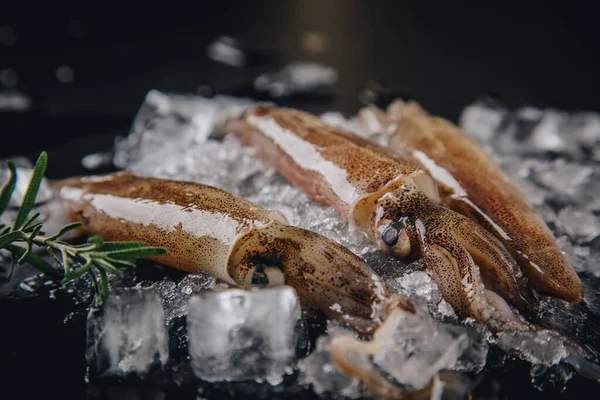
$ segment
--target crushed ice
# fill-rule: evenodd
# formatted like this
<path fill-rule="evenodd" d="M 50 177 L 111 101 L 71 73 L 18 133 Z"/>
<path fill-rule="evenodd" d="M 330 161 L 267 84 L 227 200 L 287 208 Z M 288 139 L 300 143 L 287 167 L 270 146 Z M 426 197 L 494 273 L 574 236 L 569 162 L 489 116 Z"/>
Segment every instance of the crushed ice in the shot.
<path fill-rule="evenodd" d="M 295 94 L 310 93 L 312 94 L 329 88 L 338 80 L 338 74 L 335 69 L 318 63 L 310 62 L 294 62 L 283 67 L 280 71 L 262 74 L 255 79 L 254 84 L 254 88 L 259 92 L 266 92 L 273 98 L 280 98 L 290 96 Z"/>

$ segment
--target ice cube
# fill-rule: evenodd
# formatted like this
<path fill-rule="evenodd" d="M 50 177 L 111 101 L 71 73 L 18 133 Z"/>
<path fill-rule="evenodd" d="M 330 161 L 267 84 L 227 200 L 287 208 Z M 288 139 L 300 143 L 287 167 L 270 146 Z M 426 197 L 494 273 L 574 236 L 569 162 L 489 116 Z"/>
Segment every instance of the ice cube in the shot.
<path fill-rule="evenodd" d="M 278 98 L 290 96 L 294 94 L 311 92 L 330 87 L 337 81 L 338 77 L 337 71 L 333 68 L 318 63 L 310 62 L 295 62 L 287 65 L 279 71 L 272 73 L 263 74 L 257 77 L 254 82 L 254 88 L 260 92 L 268 92 L 271 97 Z"/>
<path fill-rule="evenodd" d="M 92 378 L 97 378 L 109 376 L 124 376 L 132 373 L 142 375 L 149 372 L 155 368 L 164 366 L 169 357 L 168 338 L 164 317 L 164 313 L 159 294 L 154 291 L 125 288 L 113 291 L 104 304 L 100 309 L 93 309 L 89 312 L 87 322 L 87 344 L 86 359 L 90 368 L 90 374 Z"/>
<path fill-rule="evenodd" d="M 550 189 L 558 195 L 562 195 L 571 197 L 575 196 L 581 191 L 583 187 L 589 183 L 593 170 L 591 167 L 572 162 L 569 162 L 562 158 L 551 162 L 547 162 L 539 161 L 532 165 L 531 177 L 536 182 Z"/>
<path fill-rule="evenodd" d="M 591 148 L 597 145 L 600 140 L 600 114 L 593 112 L 586 112 L 582 111 L 571 114 L 567 126 L 565 126 L 565 132 L 576 137 L 580 144 L 587 148 Z"/>
<path fill-rule="evenodd" d="M 564 235 L 556 238 L 556 242 L 557 242 L 561 250 L 566 257 L 569 263 L 577 272 L 585 270 L 585 264 L 586 260 L 590 258 L 590 248 L 588 247 L 575 245 L 571 239 L 568 236 Z"/>
<path fill-rule="evenodd" d="M 499 334 L 497 340 L 498 346 L 509 352 L 516 353 L 523 359 L 533 364 L 546 365 L 546 366 L 556 364 L 568 354 L 562 340 L 554 332 L 547 330 L 542 330 L 535 332 L 504 331 Z"/>
<path fill-rule="evenodd" d="M 469 336 L 465 327 L 455 326 L 442 324 L 434 320 L 425 311 L 418 314 L 404 312 L 390 339 L 384 342 L 379 350 L 373 357 L 373 361 L 376 365 L 404 387 L 412 391 L 420 390 L 427 386 L 440 371 L 455 368 L 460 357 L 469 347 Z M 487 354 L 487 347 L 483 347 L 483 359 Z M 465 363 L 461 367 L 469 364 Z"/>
<path fill-rule="evenodd" d="M 558 222 L 561 229 L 573 240 L 581 242 L 589 242 L 600 235 L 600 218 L 591 213 L 579 210 L 571 206 L 567 206 L 558 213 Z"/>
<path fill-rule="evenodd" d="M 92 153 L 88 154 L 81 159 L 81 163 L 83 167 L 89 170 L 95 170 L 102 167 L 106 167 L 111 166 L 113 157 L 113 151 L 107 151 L 105 152 L 100 152 Z"/>
<path fill-rule="evenodd" d="M 596 277 L 596 278 L 600 278 L 600 253 L 597 249 L 596 251 L 592 252 L 589 257 L 585 257 L 583 264 L 583 270 L 590 273 Z"/>
<path fill-rule="evenodd" d="M 542 151 L 554 151 L 558 152 L 565 149 L 567 146 L 575 144 L 572 142 L 568 142 L 568 137 L 562 134 L 562 127 L 566 122 L 568 116 L 566 113 L 553 110 L 548 110 L 543 115 L 537 126 L 532 130 L 530 139 L 532 146 Z"/>
<path fill-rule="evenodd" d="M 177 283 L 167 278 L 157 282 L 140 282 L 137 286 L 146 289 L 152 289 L 160 293 L 165 314 L 165 321 L 169 326 L 175 318 L 181 317 L 187 314 L 187 310 L 188 302 L 192 294 L 196 294 L 209 289 L 215 286 L 216 282 L 215 278 L 203 273 L 189 274 Z"/>
<path fill-rule="evenodd" d="M 481 98 L 464 108 L 459 117 L 459 126 L 468 134 L 483 143 L 489 143 L 497 135 L 501 125 L 506 117 L 508 112 L 504 106 L 498 103 L 492 104 L 489 98 Z"/>
<path fill-rule="evenodd" d="M 229 36 L 219 36 L 209 44 L 206 50 L 208 57 L 215 61 L 235 67 L 244 67 L 248 61 L 246 54 L 236 39 Z"/>
<path fill-rule="evenodd" d="M 365 255 L 365 258 L 369 264 L 384 280 L 391 289 L 400 294 L 404 294 L 414 299 L 421 299 L 427 304 L 429 311 L 435 318 L 440 319 L 445 318 L 456 319 L 457 317 L 451 305 L 442 298 L 442 294 L 438 286 L 428 274 L 424 271 L 425 266 L 419 261 L 407 265 L 386 255 L 386 254 L 379 250 Z"/>
<path fill-rule="evenodd" d="M 309 356 L 301 360 L 298 364 L 300 374 L 298 379 L 301 384 L 311 385 L 313 391 L 319 395 L 340 396 L 353 399 L 363 397 L 365 394 L 359 379 L 350 376 L 341 371 L 332 360 L 330 351 L 331 331 L 328 335 L 324 335 L 318 338 L 316 342 L 316 348 Z M 339 331 L 335 334 L 344 334 L 353 335 L 350 331 L 342 332 Z"/>
<path fill-rule="evenodd" d="M 273 384 L 281 383 L 283 375 L 290 373 L 295 361 L 295 352 L 301 311 L 298 298 L 293 288 L 285 286 L 250 291 L 237 289 L 206 292 L 192 296 L 189 302 L 187 322 L 191 365 L 196 376 L 207 381 L 266 380 Z"/>

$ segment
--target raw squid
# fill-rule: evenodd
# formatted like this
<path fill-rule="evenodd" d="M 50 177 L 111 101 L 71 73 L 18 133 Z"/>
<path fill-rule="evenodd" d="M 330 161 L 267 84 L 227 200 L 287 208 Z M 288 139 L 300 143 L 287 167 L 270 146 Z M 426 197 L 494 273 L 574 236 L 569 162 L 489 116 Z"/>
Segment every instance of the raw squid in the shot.
<path fill-rule="evenodd" d="M 530 284 L 536 291 L 574 303 L 582 301 L 582 285 L 577 275 L 559 248 L 552 233 L 518 188 L 501 170 L 482 147 L 449 121 L 429 114 L 415 102 L 405 102 L 398 99 L 388 107 L 387 112 L 371 107 L 360 110 L 358 121 L 378 120 L 381 124 L 389 146 L 400 153 L 409 155 L 419 160 L 422 166 L 427 169 L 438 185 L 442 199 L 450 208 L 475 220 L 495 235 L 501 241 L 518 263 Z"/>
<path fill-rule="evenodd" d="M 221 129 L 223 133 L 233 133 L 244 143 L 254 147 L 259 155 L 274 166 L 281 174 L 318 202 L 331 205 L 348 221 L 351 228 L 363 230 L 387 253 L 399 259 L 422 259 L 446 299 L 462 317 L 472 317 L 495 330 L 509 329 L 530 329 L 521 315 L 512 311 L 509 303 L 526 313 L 530 311 L 535 300 L 519 267 L 499 239 L 474 221 L 450 209 L 442 203 L 436 182 L 419 161 L 365 140 L 350 132 L 326 124 L 315 116 L 296 110 L 271 106 L 259 106 L 250 109 L 241 117 L 226 121 Z"/>
<path fill-rule="evenodd" d="M 108 240 L 138 240 L 152 246 L 161 246 L 168 249 L 168 253 L 153 258 L 158 262 L 188 272 L 205 272 L 224 282 L 243 287 L 287 284 L 295 289 L 299 296 L 320 309 L 329 317 L 341 319 L 362 334 L 371 334 L 379 325 L 391 306 L 413 310 L 412 304 L 407 297 L 391 295 L 384 282 L 362 259 L 338 243 L 314 232 L 288 225 L 286 217 L 278 211 L 265 210 L 244 199 L 217 188 L 196 183 L 144 177 L 128 172 L 107 175 L 66 179 L 55 184 L 72 221 L 83 221 L 82 233 L 97 234 Z"/>

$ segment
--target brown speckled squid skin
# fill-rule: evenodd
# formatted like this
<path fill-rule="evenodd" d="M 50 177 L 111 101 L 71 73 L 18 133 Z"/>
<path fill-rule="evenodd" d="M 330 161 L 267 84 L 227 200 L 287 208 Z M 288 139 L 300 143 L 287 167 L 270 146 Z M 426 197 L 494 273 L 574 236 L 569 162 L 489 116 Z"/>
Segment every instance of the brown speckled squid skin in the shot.
<path fill-rule="evenodd" d="M 333 206 L 354 226 L 370 234 L 377 241 L 379 227 L 387 221 L 401 221 L 410 239 L 410 258 L 422 257 L 445 297 L 460 315 L 473 317 L 495 329 L 510 327 L 523 328 L 522 320 L 511 312 L 501 297 L 523 310 L 529 309 L 530 294 L 523 277 L 511 256 L 496 238 L 468 218 L 452 211 L 439 202 L 439 195 L 434 181 L 422 167 L 411 159 L 360 138 L 351 133 L 324 123 L 317 117 L 297 110 L 266 106 L 261 106 L 248 110 L 242 117 L 226 122 L 222 129 L 224 133 L 232 132 L 245 144 L 253 146 L 262 158 L 271 164 L 292 183 L 299 187 L 315 200 Z M 486 277 L 489 283 L 484 287 L 483 281 Z"/>
<path fill-rule="evenodd" d="M 189 272 L 206 272 L 223 281 L 248 287 L 258 266 L 280 269 L 285 284 L 294 287 L 299 296 L 320 309 L 331 318 L 341 319 L 362 334 L 370 334 L 379 326 L 389 309 L 399 306 L 409 310 L 414 309 L 410 300 L 402 296 L 391 296 L 386 286 L 362 259 L 338 243 L 316 233 L 288 225 L 284 216 L 277 212 L 265 210 L 244 199 L 214 187 L 189 182 L 143 177 L 126 171 L 110 175 L 75 178 L 60 181 L 55 184 L 60 196 L 67 206 L 72 220 L 84 222 L 82 233 L 98 234 L 109 240 L 139 240 L 149 245 L 167 247 L 168 253 L 154 258 L 157 262 Z"/>
<path fill-rule="evenodd" d="M 481 146 L 449 121 L 430 115 L 416 103 L 397 100 L 389 106 L 385 117 L 396 126 L 389 134 L 389 147 L 409 154 L 416 150 L 425 154 L 438 166 L 448 171 L 465 191 L 467 195 L 461 195 L 441 181 L 437 180 L 443 200 L 454 210 L 472 218 L 498 237 L 517 261 L 533 288 L 542 293 L 576 303 L 582 300 L 582 285 L 577 275 L 560 250 L 551 231 L 518 188 L 500 169 Z M 499 232 L 497 226 L 506 233 Z"/>

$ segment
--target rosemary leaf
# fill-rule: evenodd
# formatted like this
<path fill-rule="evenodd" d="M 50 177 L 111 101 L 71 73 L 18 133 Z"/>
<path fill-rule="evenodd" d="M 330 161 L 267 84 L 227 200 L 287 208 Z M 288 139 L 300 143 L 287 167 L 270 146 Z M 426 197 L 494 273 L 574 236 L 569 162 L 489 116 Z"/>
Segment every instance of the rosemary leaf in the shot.
<path fill-rule="evenodd" d="M 67 249 L 63 248 L 61 248 L 60 251 L 62 259 L 62 263 L 65 275 L 69 272 L 70 265 L 69 261 L 69 257 Z"/>
<path fill-rule="evenodd" d="M 7 281 L 11 279 L 14 269 L 15 262 L 14 261 L 14 257 L 12 253 L 10 255 L 10 264 L 8 273 L 6 279 Z"/>
<path fill-rule="evenodd" d="M 24 253 L 18 260 L 18 264 L 21 265 L 24 263 L 31 253 L 32 249 L 32 247 L 31 242 L 26 242 L 27 245 Z"/>
<path fill-rule="evenodd" d="M 101 294 L 97 279 L 95 275 L 92 270 L 93 269 L 88 269 L 88 273 L 91 279 L 92 285 L 94 289 L 95 295 L 95 304 L 99 307 L 102 303 L 102 294 Z"/>
<path fill-rule="evenodd" d="M 100 258 L 101 259 L 95 259 L 94 257 L 93 261 L 95 265 L 99 267 L 99 270 L 104 271 L 106 271 L 114 274 L 120 276 L 120 274 L 119 270 L 108 261 L 104 259 Z"/>
<path fill-rule="evenodd" d="M 27 232 L 30 224 L 36 220 L 40 215 L 40 213 L 38 212 L 36 212 L 28 218 L 28 219 L 23 225 L 23 231 Z M 37 223 L 41 224 L 40 222 Z"/>
<path fill-rule="evenodd" d="M 9 168 L 10 176 L 8 182 L 5 184 L 0 193 L 0 216 L 5 211 L 9 203 L 16 184 L 17 173 L 14 165 L 11 161 L 7 161 L 7 165 Z"/>
<path fill-rule="evenodd" d="M 9 244 L 18 241 L 27 239 L 27 235 L 20 231 L 12 231 L 7 233 L 0 236 L 0 249 L 4 248 Z"/>
<path fill-rule="evenodd" d="M 43 224 L 42 222 L 38 222 L 25 228 L 24 226 L 21 230 L 21 231 L 25 233 L 29 233 L 34 231 L 37 229 L 39 234 L 39 231 L 41 228 Z"/>
<path fill-rule="evenodd" d="M 42 152 L 38 159 L 34 168 L 33 174 L 26 192 L 18 212 L 13 226 L 13 230 L 21 229 L 35 203 L 35 199 L 39 190 L 40 185 L 44 176 L 47 164 L 47 152 Z"/>
<path fill-rule="evenodd" d="M 109 293 L 109 288 L 108 279 L 106 271 L 102 270 L 99 270 L 101 287 L 102 292 L 101 293 L 103 298 L 104 298 L 108 297 Z"/>
<path fill-rule="evenodd" d="M 96 248 L 100 248 L 104 243 L 104 241 L 102 237 L 98 236 L 92 236 L 88 238 L 87 243 L 93 244 L 96 245 Z"/>
<path fill-rule="evenodd" d="M 31 226 L 32 229 L 30 233 L 29 234 L 29 239 L 28 241 L 30 242 L 36 238 L 38 234 L 40 234 L 42 227 L 42 223 L 39 223 Z"/>
<path fill-rule="evenodd" d="M 104 242 L 103 246 L 99 250 L 107 252 L 109 251 L 129 249 L 136 248 L 144 247 L 146 243 L 139 241 L 119 242 L 111 241 L 107 241 L 109 242 Z"/>
<path fill-rule="evenodd" d="M 79 227 L 84 223 L 80 222 L 74 222 L 76 223 L 71 223 L 62 227 L 57 233 L 48 237 L 47 240 L 54 240 L 65 234 L 66 232 L 70 231 Z"/>
<path fill-rule="evenodd" d="M 52 278 L 57 278 L 58 274 L 55 268 L 49 263 L 38 255 L 32 253 L 27 256 L 25 261 L 39 271 Z M 25 248 L 12 244 L 8 244 L 5 248 L 14 255 L 22 257 L 26 250 Z"/>
<path fill-rule="evenodd" d="M 119 268 L 132 268 L 136 266 L 134 262 L 123 260 L 116 259 L 110 258 L 105 259 L 112 264 Z"/>
<path fill-rule="evenodd" d="M 112 251 L 100 253 L 111 258 L 116 259 L 123 260 L 127 260 L 152 257 L 160 255 L 167 253 L 167 250 L 165 248 L 155 247 L 143 247 L 141 248 L 135 248 L 119 250 Z"/>
<path fill-rule="evenodd" d="M 51 256 L 55 261 L 57 264 L 62 265 L 61 261 L 58 257 L 55 251 L 49 246 L 45 246 L 46 250 Z"/>

